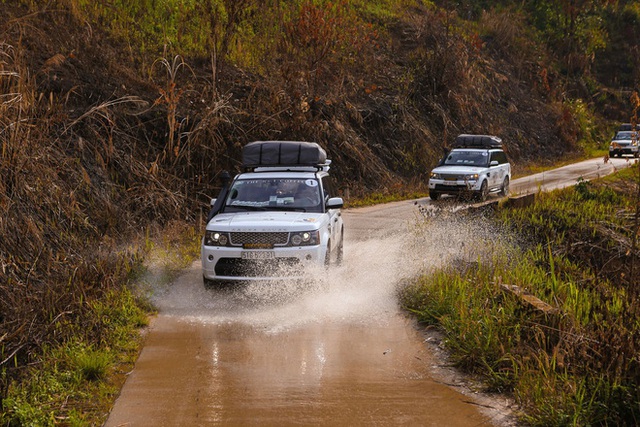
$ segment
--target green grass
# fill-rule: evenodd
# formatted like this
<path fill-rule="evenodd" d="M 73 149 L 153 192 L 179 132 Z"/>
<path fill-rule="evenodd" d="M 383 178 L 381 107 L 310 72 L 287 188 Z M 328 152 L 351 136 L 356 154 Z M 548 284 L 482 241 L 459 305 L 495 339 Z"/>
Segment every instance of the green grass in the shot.
<path fill-rule="evenodd" d="M 148 273 L 145 266 L 131 267 L 128 274 L 132 285 L 117 287 L 106 292 L 102 298 L 84 301 L 86 311 L 81 325 L 64 322 L 58 326 L 64 329 L 73 329 L 72 338 L 56 347 L 45 347 L 32 369 L 26 369 L 19 383 L 15 381 L 10 384 L 7 397 L 3 402 L 4 411 L 0 416 L 0 424 L 12 426 L 52 426 L 56 425 L 83 426 L 101 425 L 125 379 L 124 374 L 130 371 L 142 344 L 140 329 L 147 326 L 154 309 L 143 295 L 145 286 L 157 287 L 170 282 L 199 256 L 199 232 L 192 226 L 179 222 L 172 222 L 165 229 L 158 240 L 146 239 L 145 244 L 147 263 L 153 261 L 160 269 L 163 283 L 144 283 Z"/>
<path fill-rule="evenodd" d="M 64 2 L 75 15 L 82 20 L 105 22 L 112 35 L 126 41 L 133 50 L 142 54 L 148 67 L 157 56 L 178 55 L 209 57 L 214 50 L 220 58 L 226 57 L 239 66 L 261 71 L 265 58 L 272 57 L 281 46 L 287 27 L 301 24 L 297 20 L 299 11 L 310 5 L 329 14 L 312 23 L 310 28 L 318 28 L 337 17 L 332 14 L 339 10 L 347 11 L 347 21 L 339 22 L 359 22 L 359 14 L 379 23 L 390 22 L 401 15 L 407 8 L 419 4 L 414 0 L 382 0 L 374 2 L 360 0 L 356 1 L 298 0 L 283 3 L 271 4 L 249 0 L 232 2 L 221 0 L 202 2 L 191 0 L 143 0 L 135 2 L 117 0 L 107 4 L 85 0 L 68 0 Z M 338 31 L 353 41 L 353 32 L 357 29 L 348 25 L 338 25 Z M 32 8 L 38 6 L 27 2 Z"/>
<path fill-rule="evenodd" d="M 3 403 L 4 411 L 0 416 L 0 421 L 3 425 L 16 426 L 50 426 L 59 425 L 80 426 L 99 425 L 118 393 L 124 378 L 124 373 L 129 371 L 137 355 L 141 342 L 139 328 L 146 325 L 148 313 L 129 290 L 108 292 L 106 300 L 89 304 L 92 315 L 86 316 L 95 322 L 85 327 L 100 329 L 100 342 L 89 343 L 82 338 L 84 332 L 78 331 L 77 340 L 71 340 L 55 348 L 44 348 L 34 367 L 25 372 L 21 382 L 12 382 Z"/>

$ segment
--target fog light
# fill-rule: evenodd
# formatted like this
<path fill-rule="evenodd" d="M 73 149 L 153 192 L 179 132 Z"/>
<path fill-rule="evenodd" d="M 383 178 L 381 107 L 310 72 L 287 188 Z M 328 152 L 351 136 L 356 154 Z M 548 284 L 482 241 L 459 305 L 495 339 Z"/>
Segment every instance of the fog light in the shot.
<path fill-rule="evenodd" d="M 209 261 L 213 261 L 214 260 L 214 256 L 213 255 L 209 255 L 208 258 Z"/>

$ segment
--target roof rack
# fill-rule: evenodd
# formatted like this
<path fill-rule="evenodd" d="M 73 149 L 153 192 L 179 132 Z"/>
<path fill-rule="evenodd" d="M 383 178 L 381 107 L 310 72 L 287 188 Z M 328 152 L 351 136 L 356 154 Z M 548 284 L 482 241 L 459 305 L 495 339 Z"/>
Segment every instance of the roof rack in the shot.
<path fill-rule="evenodd" d="M 327 158 L 326 151 L 318 144 L 314 142 L 294 141 L 255 141 L 244 146 L 242 157 L 242 164 L 245 169 L 263 168 L 267 167 L 271 169 L 276 167 L 280 169 L 306 167 L 312 167 L 320 170 L 329 166 L 330 162 Z"/>
<path fill-rule="evenodd" d="M 623 123 L 619 125 L 618 131 L 632 131 L 633 129 L 633 125 L 630 123 Z M 638 131 L 640 131 L 640 124 L 636 124 L 635 126 L 635 130 Z"/>
<path fill-rule="evenodd" d="M 457 136 L 453 145 L 453 148 L 502 148 L 502 141 L 499 137 L 491 135 L 480 135 L 462 134 Z"/>

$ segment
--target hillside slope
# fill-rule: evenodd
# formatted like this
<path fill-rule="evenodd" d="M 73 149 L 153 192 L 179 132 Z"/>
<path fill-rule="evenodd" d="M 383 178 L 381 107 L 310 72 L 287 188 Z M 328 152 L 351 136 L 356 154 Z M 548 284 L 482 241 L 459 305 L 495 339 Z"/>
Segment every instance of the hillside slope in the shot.
<path fill-rule="evenodd" d="M 251 63 L 238 60 L 243 44 L 229 37 L 212 52 L 171 45 L 159 50 L 160 41 L 128 38 L 98 4 L 60 0 L 41 5 L 26 1 L 8 0 L 0 3 L 0 346 L 0 366 L 9 373 L 2 377 L 2 391 L 36 357 L 43 346 L 66 341 L 92 314 L 87 301 L 102 299 L 108 291 L 121 288 L 144 246 L 135 242 L 175 221 L 185 221 L 198 228 L 210 197 L 217 195 L 220 171 L 237 171 L 241 147 L 252 140 L 279 139 L 313 140 L 327 149 L 341 191 L 351 197 L 425 189 L 428 173 L 445 147 L 458 133 L 488 133 L 502 136 L 517 171 L 529 166 L 584 155 L 585 142 L 609 134 L 609 129 L 595 125 L 623 110 L 627 101 L 610 98 L 608 117 L 600 119 L 590 111 L 590 101 L 566 96 L 568 91 L 585 85 L 560 70 L 553 52 L 547 51 L 521 10 L 507 8 L 462 19 L 457 13 L 426 2 L 396 2 L 409 5 L 388 16 L 357 9 L 357 15 L 344 1 L 323 9 L 322 2 L 294 2 L 270 36 L 280 38 Z M 279 11 L 271 3 L 223 2 L 247 7 L 249 17 Z M 87 330 L 85 340 L 99 343 L 99 332 Z M 216 10 L 202 10 L 200 16 L 214 20 Z"/>

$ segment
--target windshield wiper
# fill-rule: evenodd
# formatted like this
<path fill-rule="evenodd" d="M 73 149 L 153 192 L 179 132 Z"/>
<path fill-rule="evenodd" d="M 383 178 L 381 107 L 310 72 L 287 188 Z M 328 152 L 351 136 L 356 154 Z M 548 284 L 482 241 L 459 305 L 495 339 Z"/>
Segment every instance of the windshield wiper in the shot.
<path fill-rule="evenodd" d="M 255 211 L 262 211 L 269 210 L 269 206 L 262 206 L 242 205 L 227 205 L 226 204 L 225 209 L 231 208 L 232 209 L 241 209 Z"/>
<path fill-rule="evenodd" d="M 287 211 L 305 212 L 307 212 L 307 209 L 302 207 L 284 206 L 276 206 L 278 205 L 274 206 L 265 207 L 265 210 Z"/>

